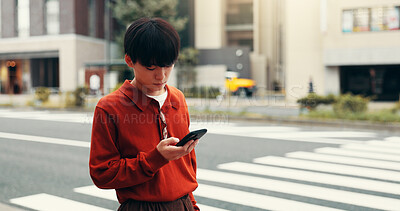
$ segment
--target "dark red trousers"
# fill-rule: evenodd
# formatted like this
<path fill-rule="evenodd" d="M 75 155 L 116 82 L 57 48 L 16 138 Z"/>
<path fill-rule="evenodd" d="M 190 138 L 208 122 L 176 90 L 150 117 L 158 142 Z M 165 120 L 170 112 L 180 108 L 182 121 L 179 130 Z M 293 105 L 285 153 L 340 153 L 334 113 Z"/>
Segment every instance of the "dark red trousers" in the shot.
<path fill-rule="evenodd" d="M 185 195 L 185 196 L 178 199 L 174 201 L 168 202 L 154 202 L 138 201 L 130 199 L 121 204 L 117 211 L 194 211 L 194 209 L 191 201 L 188 195 Z"/>

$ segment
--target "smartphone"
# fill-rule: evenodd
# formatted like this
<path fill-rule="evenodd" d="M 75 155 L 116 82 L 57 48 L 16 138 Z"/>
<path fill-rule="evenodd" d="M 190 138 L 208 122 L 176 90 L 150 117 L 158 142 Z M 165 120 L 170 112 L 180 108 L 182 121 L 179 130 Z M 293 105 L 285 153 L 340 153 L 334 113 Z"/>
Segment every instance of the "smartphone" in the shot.
<path fill-rule="evenodd" d="M 201 137 L 207 133 L 207 129 L 202 129 L 194 131 L 193 131 L 189 133 L 174 146 L 183 146 L 188 142 L 192 140 L 200 139 Z"/>

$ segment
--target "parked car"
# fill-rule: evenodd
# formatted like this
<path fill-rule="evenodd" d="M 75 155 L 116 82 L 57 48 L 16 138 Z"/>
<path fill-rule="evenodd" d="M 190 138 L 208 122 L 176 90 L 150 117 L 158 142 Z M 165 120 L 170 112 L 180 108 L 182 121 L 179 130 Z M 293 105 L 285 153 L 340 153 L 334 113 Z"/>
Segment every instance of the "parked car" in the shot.
<path fill-rule="evenodd" d="M 237 72 L 229 71 L 226 74 L 225 86 L 226 90 L 230 91 L 233 95 L 237 95 L 243 97 L 250 97 L 255 93 L 256 89 L 256 84 L 254 80 L 245 78 L 239 78 L 239 74 Z"/>

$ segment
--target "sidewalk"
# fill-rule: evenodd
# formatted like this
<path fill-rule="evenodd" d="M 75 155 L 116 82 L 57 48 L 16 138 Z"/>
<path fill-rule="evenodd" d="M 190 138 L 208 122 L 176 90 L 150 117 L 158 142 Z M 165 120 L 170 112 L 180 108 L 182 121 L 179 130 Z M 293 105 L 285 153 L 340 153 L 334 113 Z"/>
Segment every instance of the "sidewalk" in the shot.
<path fill-rule="evenodd" d="M 226 100 L 206 99 L 194 99 L 186 98 L 188 107 L 193 110 L 200 113 L 218 113 L 225 112 L 229 115 L 226 119 L 237 121 L 266 122 L 281 124 L 287 124 L 309 126 L 319 126 L 334 127 L 346 129 L 359 129 L 374 130 L 400 133 L 400 123 L 393 123 L 389 122 L 383 123 L 379 123 L 366 121 L 337 119 L 331 119 L 327 120 L 321 119 L 311 119 L 299 116 L 302 111 L 297 103 L 288 103 L 281 99 L 251 99 L 232 97 L 230 101 Z M 373 111 L 392 108 L 395 103 L 393 102 L 370 102 L 369 109 Z"/>
<path fill-rule="evenodd" d="M 297 103 L 287 103 L 284 98 L 280 96 L 269 96 L 261 98 L 240 98 L 236 96 L 232 96 L 228 98 L 213 99 L 185 98 L 192 115 L 195 112 L 194 116 L 201 119 L 201 115 L 211 114 L 213 113 L 217 115 L 224 113 L 224 119 L 239 121 L 248 121 L 267 122 L 315 126 L 325 126 L 345 128 L 351 128 L 381 130 L 396 132 L 400 131 L 400 123 L 377 123 L 365 121 L 356 121 L 335 119 L 327 120 L 310 119 L 299 116 L 302 112 Z M 42 110 L 47 108 L 38 108 L 26 107 L 26 101 L 32 99 L 33 95 L 0 95 L 0 106 L 7 106 L 7 103 L 12 102 L 14 108 L 36 110 Z M 97 102 L 101 98 L 92 96 L 87 98 L 87 108 L 84 109 L 80 108 L 60 109 L 66 111 L 82 111 L 92 113 Z M 392 108 L 396 102 L 370 102 L 369 109 L 374 111 L 382 109 Z M 57 101 L 57 96 L 53 96 L 53 100 Z"/>

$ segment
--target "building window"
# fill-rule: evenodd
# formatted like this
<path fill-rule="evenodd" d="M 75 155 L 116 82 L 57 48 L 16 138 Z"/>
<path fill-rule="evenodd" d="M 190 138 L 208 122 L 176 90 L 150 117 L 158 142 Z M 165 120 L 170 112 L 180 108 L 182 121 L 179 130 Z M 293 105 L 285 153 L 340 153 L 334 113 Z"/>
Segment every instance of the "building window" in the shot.
<path fill-rule="evenodd" d="M 1 37 L 2 31 L 2 26 L 1 28 L 2 24 L 2 17 L 1 19 L 2 11 L 2 0 L 0 0 L 0 39 L 2 36 Z M 1 74 L 1 70 L 0 72 Z M 1 85 L 0 88 L 1 89 Z M 0 92 L 1 94 L 1 91 Z"/>
<path fill-rule="evenodd" d="M 253 0 L 233 0 L 227 1 L 226 18 L 226 24 L 227 46 L 247 46 L 251 49 L 253 49 Z"/>
<path fill-rule="evenodd" d="M 89 0 L 89 14 L 88 18 L 89 28 L 89 36 L 95 37 L 96 35 L 96 6 L 95 4 L 96 0 Z"/>
<path fill-rule="evenodd" d="M 359 9 L 357 9 L 353 11 L 354 18 L 354 22 L 353 31 L 356 32 L 368 31 L 370 30 L 369 25 L 369 9 L 363 8 Z"/>
<path fill-rule="evenodd" d="M 46 0 L 45 9 L 46 13 L 45 17 L 46 21 L 45 20 L 46 26 L 46 32 L 47 34 L 52 35 L 59 34 L 60 30 L 60 15 L 59 0 Z"/>
<path fill-rule="evenodd" d="M 360 8 L 356 9 L 344 10 L 342 14 L 342 31 L 346 33 L 351 32 L 379 31 L 394 30 L 399 30 L 400 26 L 400 6 L 391 6 L 389 7 Z"/>
<path fill-rule="evenodd" d="M 30 33 L 30 17 L 29 0 L 18 0 L 16 1 L 17 7 L 17 15 L 18 29 L 17 27 L 19 37 L 29 37 Z"/>

